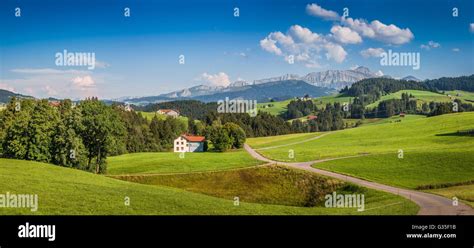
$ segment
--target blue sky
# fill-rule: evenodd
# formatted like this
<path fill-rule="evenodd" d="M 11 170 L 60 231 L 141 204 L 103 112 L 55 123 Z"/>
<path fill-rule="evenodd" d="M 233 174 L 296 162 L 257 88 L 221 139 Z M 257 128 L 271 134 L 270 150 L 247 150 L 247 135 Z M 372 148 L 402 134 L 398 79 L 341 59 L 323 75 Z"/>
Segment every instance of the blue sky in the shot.
<path fill-rule="evenodd" d="M 402 1 L 398 0 L 318 1 L 217 1 L 191 1 L 105 0 L 101 1 L 83 0 L 46 1 L 26 0 L 2 0 L 0 4 L 0 88 L 41 97 L 62 97 L 81 98 L 92 95 L 107 98 L 134 96 L 155 95 L 200 84 L 217 85 L 223 86 L 240 79 L 249 81 L 291 73 L 302 75 L 311 72 L 333 69 L 348 69 L 357 65 L 367 66 L 372 70 L 396 77 L 412 75 L 422 79 L 449 76 L 469 75 L 474 73 L 474 34 L 470 24 L 474 22 L 474 1 L 468 0 L 430 0 Z M 58 67 L 55 63 L 55 54 L 66 49 L 71 52 L 85 52 L 94 53 L 98 64 L 94 70 L 89 70 L 85 67 Z M 379 53 L 390 50 L 397 52 L 420 52 L 421 65 L 419 70 L 413 70 L 411 66 L 401 67 L 380 66 Z M 131 17 L 124 17 L 124 7 L 130 7 Z M 15 17 L 15 7 L 21 7 L 21 17 Z M 459 8 L 459 17 L 453 17 L 452 8 Z M 234 7 L 239 7 L 240 17 L 234 17 Z M 179 55 L 185 55 L 185 64 L 179 64 Z M 343 16 L 343 10 L 347 6 L 350 16 Z M 293 56 L 295 63 L 288 63 L 288 56 Z"/>

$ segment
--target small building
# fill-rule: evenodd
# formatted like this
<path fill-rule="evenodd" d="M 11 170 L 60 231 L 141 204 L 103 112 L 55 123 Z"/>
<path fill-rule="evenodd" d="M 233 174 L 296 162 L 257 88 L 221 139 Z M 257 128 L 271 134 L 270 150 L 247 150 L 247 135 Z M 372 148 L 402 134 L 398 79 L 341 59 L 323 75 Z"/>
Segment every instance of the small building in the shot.
<path fill-rule="evenodd" d="M 52 107 L 59 107 L 61 103 L 59 102 L 61 101 L 51 100 L 47 102 L 49 103 L 48 104 Z"/>
<path fill-rule="evenodd" d="M 307 115 L 307 120 L 313 120 L 317 119 L 317 116 L 313 115 L 309 115 L 308 117 Z"/>
<path fill-rule="evenodd" d="M 171 109 L 160 109 L 156 112 L 159 114 L 161 114 L 174 117 L 179 117 L 179 111 Z"/>
<path fill-rule="evenodd" d="M 206 137 L 202 136 L 181 135 L 181 136 L 174 140 L 174 152 L 203 152 L 204 150 L 204 146 L 205 138 Z"/>
<path fill-rule="evenodd" d="M 127 103 L 124 107 L 124 110 L 128 112 L 131 112 L 135 110 L 128 104 Z"/>
<path fill-rule="evenodd" d="M 400 112 L 399 116 L 401 117 L 405 117 L 405 113 L 404 112 Z"/>

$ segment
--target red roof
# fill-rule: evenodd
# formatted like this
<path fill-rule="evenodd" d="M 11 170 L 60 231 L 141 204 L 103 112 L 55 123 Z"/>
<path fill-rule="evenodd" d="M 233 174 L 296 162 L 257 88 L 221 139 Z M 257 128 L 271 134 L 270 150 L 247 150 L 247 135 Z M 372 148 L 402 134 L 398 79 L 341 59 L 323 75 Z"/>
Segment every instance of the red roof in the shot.
<path fill-rule="evenodd" d="M 205 137 L 203 136 L 196 136 L 182 135 L 183 138 L 190 142 L 201 142 L 205 140 Z"/>
<path fill-rule="evenodd" d="M 309 120 L 317 119 L 317 116 L 311 115 L 310 115 L 306 118 Z"/>
<path fill-rule="evenodd" d="M 51 106 L 56 107 L 60 106 L 60 102 L 58 101 L 50 101 L 49 104 Z"/>

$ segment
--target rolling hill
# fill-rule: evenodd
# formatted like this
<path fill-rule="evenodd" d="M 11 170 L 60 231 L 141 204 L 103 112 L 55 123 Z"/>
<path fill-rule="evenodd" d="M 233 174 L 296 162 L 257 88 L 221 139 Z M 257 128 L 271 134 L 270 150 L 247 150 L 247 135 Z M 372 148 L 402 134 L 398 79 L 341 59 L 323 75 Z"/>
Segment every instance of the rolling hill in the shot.
<path fill-rule="evenodd" d="M 1 89 L 0 90 L 0 103 L 8 103 L 12 97 L 23 98 L 33 98 L 33 97 L 16 93 L 7 90 Z"/>
<path fill-rule="evenodd" d="M 384 123 L 370 124 L 356 128 L 337 131 L 321 134 L 315 133 L 311 136 L 302 134 L 248 139 L 248 143 L 264 156 L 282 161 L 311 161 L 330 158 L 341 158 L 334 160 L 316 163 L 314 167 L 337 172 L 380 183 L 413 189 L 423 189 L 437 187 L 445 187 L 474 181 L 474 155 L 474 139 L 467 134 L 459 131 L 474 129 L 474 112 L 468 112 L 464 113 L 448 114 L 434 117 L 391 120 Z M 293 160 L 288 156 L 291 149 L 294 154 Z M 317 139 L 311 139 L 319 135 L 325 135 Z"/>
<path fill-rule="evenodd" d="M 241 202 L 237 207 L 232 199 L 224 199 L 191 192 L 166 186 L 148 185 L 124 181 L 73 169 L 37 162 L 6 159 L 0 159 L 0 189 L 11 194 L 38 194 L 38 211 L 33 212 L 28 208 L 0 208 L 0 215 L 17 215 L 21 214 L 34 215 L 243 215 L 314 215 L 342 214 L 355 215 L 388 214 L 416 214 L 419 208 L 413 203 L 399 196 L 372 190 L 366 190 L 366 211 L 360 212 L 353 208 L 299 207 Z M 130 204 L 125 204 L 127 198 Z"/>

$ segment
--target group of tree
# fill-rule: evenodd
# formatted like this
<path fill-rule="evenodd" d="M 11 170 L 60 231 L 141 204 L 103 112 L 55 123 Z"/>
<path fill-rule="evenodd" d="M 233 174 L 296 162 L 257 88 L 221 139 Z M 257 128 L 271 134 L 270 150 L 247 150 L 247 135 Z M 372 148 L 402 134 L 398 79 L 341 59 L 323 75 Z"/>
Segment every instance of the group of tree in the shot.
<path fill-rule="evenodd" d="M 421 110 L 417 108 L 417 103 L 410 95 L 402 94 L 402 99 L 390 99 L 379 102 L 376 108 L 367 110 L 366 106 L 376 101 L 380 100 L 382 96 L 402 90 L 421 90 L 430 91 L 443 94 L 445 90 L 459 90 L 474 91 L 474 75 L 469 76 L 464 76 L 453 78 L 441 78 L 432 80 L 428 80 L 421 82 L 400 80 L 385 78 L 372 78 L 359 81 L 353 84 L 350 88 L 346 87 L 340 91 L 343 95 L 355 97 L 350 105 L 350 118 L 381 117 L 389 117 L 399 113 L 418 114 L 422 114 L 430 116 L 445 113 L 449 113 L 448 109 L 453 109 L 455 103 L 432 103 L 423 106 Z M 456 99 L 458 107 L 458 111 L 472 111 L 472 105 L 467 103 L 462 103 Z"/>
<path fill-rule="evenodd" d="M 443 77 L 438 79 L 428 80 L 424 82 L 428 89 L 432 91 L 436 91 L 438 92 L 442 91 L 461 90 L 465 91 L 474 92 L 474 74 L 469 76 L 451 77 Z"/>
<path fill-rule="evenodd" d="M 57 107 L 51 106 L 47 100 L 33 100 L 29 99 L 19 100 L 12 98 L 6 109 L 0 113 L 0 131 L 1 152 L 3 157 L 39 161 L 101 173 L 106 171 L 106 159 L 108 155 L 115 152 L 123 147 L 123 138 L 125 134 L 125 129 L 119 115 L 111 108 L 94 98 L 86 99 L 76 106 L 69 100 L 62 101 Z"/>
<path fill-rule="evenodd" d="M 298 99 L 296 100 L 292 100 L 287 106 L 287 110 L 283 113 L 282 117 L 288 120 L 291 119 L 301 118 L 301 117 L 309 115 L 317 111 L 317 108 L 315 103 L 311 100 L 304 100 Z"/>
<path fill-rule="evenodd" d="M 216 120 L 213 124 L 206 127 L 203 134 L 205 136 L 207 141 L 210 141 L 213 147 L 213 150 L 217 151 L 222 152 L 226 151 L 230 149 L 237 149 L 242 148 L 246 140 L 246 135 L 244 130 L 238 125 L 234 123 L 230 122 L 223 124 Z"/>
<path fill-rule="evenodd" d="M 173 146 L 173 141 L 183 133 L 203 135 L 213 144 L 213 149 L 220 151 L 242 147 L 246 138 L 245 131 L 237 124 L 227 121 L 222 124 L 217 121 L 208 126 L 205 122 L 189 118 L 189 124 L 177 118 L 170 117 L 162 118 L 155 116 L 152 120 L 148 120 L 138 112 L 128 111 L 121 105 L 117 104 L 107 105 L 96 98 L 89 98 L 76 104 L 68 100 L 60 101 L 58 105 L 53 105 L 47 100 L 21 99 L 12 98 L 10 102 L 0 114 L 0 155 L 9 158 L 39 161 L 99 173 L 106 173 L 106 160 L 108 156 L 136 152 L 169 151 Z"/>
<path fill-rule="evenodd" d="M 369 110 L 365 113 L 365 117 L 376 118 L 385 118 L 390 117 L 394 115 L 402 113 L 409 114 L 418 114 L 417 103 L 416 99 L 411 95 L 407 93 L 402 93 L 401 99 L 392 99 L 381 101 L 375 109 Z"/>
<path fill-rule="evenodd" d="M 215 111 L 210 111 L 207 115 L 203 124 L 207 126 L 211 125 L 217 121 L 223 124 L 223 125 L 230 122 L 236 124 L 242 128 L 246 134 L 247 137 L 253 137 L 272 136 L 277 135 L 288 134 L 294 132 L 291 127 L 291 124 L 280 117 L 272 115 L 262 111 L 258 112 L 256 116 L 252 117 L 246 113 L 218 113 Z"/>

